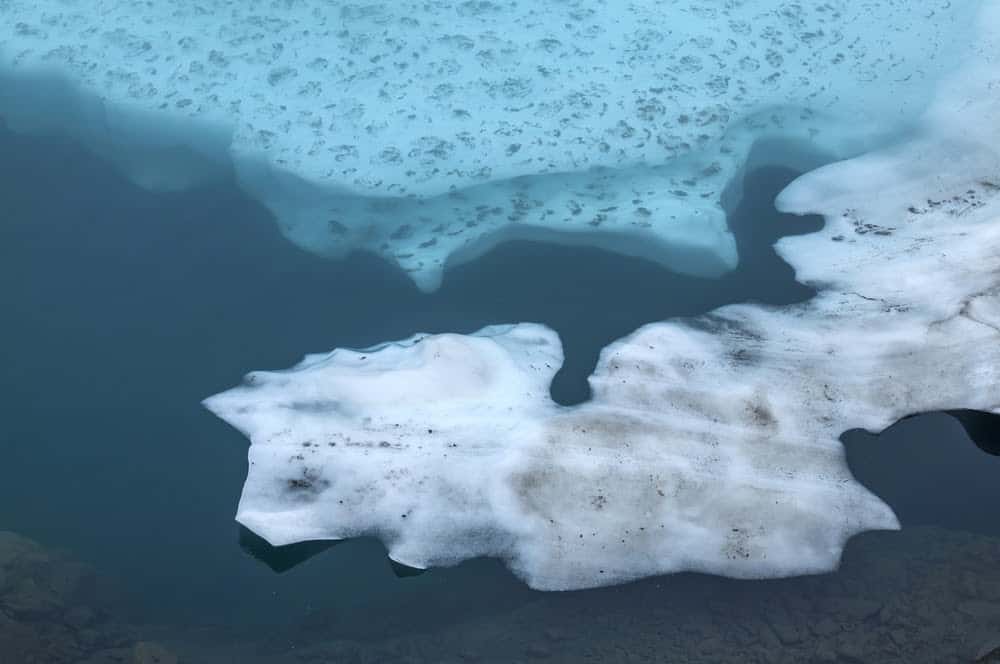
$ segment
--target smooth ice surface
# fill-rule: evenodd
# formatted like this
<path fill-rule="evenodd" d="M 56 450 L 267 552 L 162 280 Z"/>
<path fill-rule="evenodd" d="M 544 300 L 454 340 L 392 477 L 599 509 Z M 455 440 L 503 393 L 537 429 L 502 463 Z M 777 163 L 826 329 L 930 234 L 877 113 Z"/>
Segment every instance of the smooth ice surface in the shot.
<path fill-rule="evenodd" d="M 570 243 L 591 243 L 658 261 L 679 271 L 714 276 L 736 265 L 736 252 L 722 209 L 755 141 L 767 137 L 805 143 L 837 158 L 858 154 L 898 134 L 924 110 L 936 81 L 959 61 L 980 3 L 915 0 L 792 2 L 785 0 L 633 0 L 629 2 L 492 0 L 348 3 L 331 0 L 125 0 L 0 0 L 0 116 L 21 131 L 66 131 L 115 163 L 138 184 L 155 189 L 186 188 L 234 170 L 243 189 L 272 209 L 285 235 L 306 249 L 337 257 L 357 248 L 372 250 L 401 265 L 424 290 L 436 287 L 446 264 L 473 258 L 506 238 L 537 238 Z"/>
<path fill-rule="evenodd" d="M 591 381 L 594 395 L 589 403 L 563 409 L 550 401 L 546 388 L 562 356 L 554 332 L 533 324 L 489 328 L 477 334 L 424 336 L 360 352 L 340 350 L 310 359 L 287 372 L 250 374 L 248 384 L 208 399 L 208 407 L 249 435 L 251 465 L 237 519 L 274 543 L 375 533 L 385 541 L 393 558 L 416 567 L 450 564 L 475 555 L 498 555 L 535 588 L 566 589 L 606 584 L 658 573 L 690 569 L 745 578 L 823 571 L 835 567 L 847 537 L 862 530 L 897 527 L 892 510 L 851 478 L 838 437 L 847 428 L 881 430 L 908 413 L 959 408 L 1000 412 L 1000 5 L 991 2 L 981 11 L 978 34 L 966 40 L 973 53 L 936 91 L 936 100 L 906 141 L 806 174 L 781 193 L 777 204 L 786 211 L 822 213 L 828 223 L 819 233 L 783 239 L 778 246 L 801 280 L 823 288 L 809 303 L 781 308 L 734 304 L 699 318 L 650 324 L 605 349 Z"/>

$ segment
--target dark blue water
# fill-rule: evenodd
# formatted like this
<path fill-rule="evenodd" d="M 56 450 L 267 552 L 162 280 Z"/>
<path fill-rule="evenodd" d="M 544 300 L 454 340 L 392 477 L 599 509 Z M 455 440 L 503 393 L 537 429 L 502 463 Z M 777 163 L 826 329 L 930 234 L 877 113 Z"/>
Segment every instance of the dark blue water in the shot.
<path fill-rule="evenodd" d="M 822 220 L 781 215 L 773 210 L 772 198 L 796 174 L 775 168 L 749 174 L 744 201 L 729 216 L 742 255 L 739 269 L 721 280 L 684 277 L 649 263 L 596 250 L 526 243 L 504 245 L 474 263 L 449 271 L 439 293 L 420 294 L 403 274 L 376 258 L 362 254 L 337 262 L 318 259 L 291 246 L 277 233 L 266 211 L 242 195 L 231 181 L 176 195 L 151 194 L 129 185 L 104 163 L 70 142 L 0 133 L 0 404 L 0 526 L 66 549 L 119 579 L 137 612 L 162 621 L 202 624 L 305 623 L 336 619 L 347 634 L 368 635 L 402 631 L 517 607 L 537 599 L 496 562 L 483 561 L 397 580 L 378 542 L 344 542 L 279 576 L 241 549 L 233 516 L 247 465 L 245 439 L 199 407 L 200 399 L 234 385 L 247 370 L 287 367 L 308 352 L 367 345 L 424 331 L 472 331 L 486 324 L 524 321 L 543 322 L 561 333 L 567 360 L 553 387 L 553 397 L 565 404 L 588 398 L 586 380 L 601 347 L 646 322 L 701 313 L 726 303 L 751 301 L 779 304 L 804 300 L 813 294 L 770 249 L 777 237 L 819 229 Z M 1000 461 L 972 445 L 957 422 L 943 414 L 906 420 L 878 437 L 855 431 L 844 436 L 855 475 L 896 509 L 905 525 L 931 524 L 998 535 L 995 511 Z"/>

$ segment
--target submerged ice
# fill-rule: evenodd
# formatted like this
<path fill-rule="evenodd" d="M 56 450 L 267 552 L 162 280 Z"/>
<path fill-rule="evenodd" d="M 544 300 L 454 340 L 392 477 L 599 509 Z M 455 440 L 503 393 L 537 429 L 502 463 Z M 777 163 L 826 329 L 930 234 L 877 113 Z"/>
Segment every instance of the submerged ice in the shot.
<path fill-rule="evenodd" d="M 336 257 L 356 249 L 372 250 L 403 267 L 423 289 L 435 289 L 446 266 L 475 257 L 502 240 L 517 238 L 594 243 L 696 275 L 718 275 L 738 261 L 722 208 L 735 195 L 752 143 L 767 137 L 804 143 L 835 158 L 856 155 L 898 135 L 925 110 L 935 82 L 958 63 L 980 3 L 932 0 L 802 3 L 774 0 L 633 0 L 629 2 L 501 0 L 351 3 L 328 0 L 162 1 L 0 0 L 0 115 L 14 130 L 67 132 L 110 160 L 135 182 L 153 189 L 187 188 L 233 171 L 242 189 L 271 209 L 285 235 L 308 250 Z"/>
<path fill-rule="evenodd" d="M 975 28 L 952 46 L 962 55 L 954 72 L 934 86 L 927 110 L 901 140 L 804 175 L 778 196 L 778 208 L 795 213 L 821 213 L 827 222 L 821 232 L 781 240 L 777 247 L 801 280 L 820 289 L 812 301 L 792 306 L 732 305 L 698 318 L 654 322 L 605 348 L 591 380 L 593 399 L 567 408 L 551 402 L 547 388 L 562 359 L 556 333 L 533 323 L 491 327 L 471 335 L 423 335 L 361 351 L 340 350 L 307 359 L 289 371 L 252 373 L 244 385 L 207 399 L 206 406 L 250 437 L 250 468 L 237 519 L 274 544 L 375 534 L 385 542 L 392 558 L 413 567 L 445 565 L 480 555 L 499 556 L 533 587 L 568 590 L 686 569 L 753 579 L 834 569 L 847 538 L 861 531 L 899 526 L 890 508 L 853 479 L 838 436 L 851 427 L 878 431 L 910 413 L 963 408 L 1000 413 L 1000 3 L 992 1 L 980 8 Z M 952 19 L 943 3 L 921 12 L 899 10 L 922 29 Z M 871 67 L 886 81 L 912 79 L 889 57 Z M 873 104 L 874 120 L 902 130 L 907 117 Z M 690 15 L 706 21 L 724 13 L 707 10 Z M 749 11 L 747 4 L 727 3 L 730 12 Z M 816 39 L 829 39 L 835 30 L 831 22 Z M 872 49 L 874 42 L 854 42 L 857 49 Z"/>

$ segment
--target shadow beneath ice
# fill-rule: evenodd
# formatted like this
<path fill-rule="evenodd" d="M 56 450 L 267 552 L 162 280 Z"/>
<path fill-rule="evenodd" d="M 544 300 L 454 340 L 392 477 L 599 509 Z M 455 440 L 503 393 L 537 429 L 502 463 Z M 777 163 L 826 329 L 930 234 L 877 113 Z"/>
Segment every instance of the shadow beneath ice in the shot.
<path fill-rule="evenodd" d="M 982 451 L 994 456 L 1000 456 L 1000 415 L 987 412 L 963 409 L 945 411 L 947 414 L 955 418 L 960 423 L 972 442 L 976 444 Z"/>
<path fill-rule="evenodd" d="M 326 551 L 337 544 L 337 541 L 309 541 L 280 546 L 274 546 L 245 527 L 238 526 L 238 540 L 240 548 L 246 553 L 264 564 L 273 571 L 277 573 L 284 573 L 309 559 Z"/>
<path fill-rule="evenodd" d="M 876 435 L 856 428 L 842 435 L 849 467 L 858 480 L 892 507 L 904 528 L 930 524 L 996 536 L 1000 534 L 1000 524 L 996 518 L 995 507 L 1000 499 L 998 443 L 1000 439 L 1000 418 L 992 414 L 966 410 L 917 414 L 904 418 Z"/>

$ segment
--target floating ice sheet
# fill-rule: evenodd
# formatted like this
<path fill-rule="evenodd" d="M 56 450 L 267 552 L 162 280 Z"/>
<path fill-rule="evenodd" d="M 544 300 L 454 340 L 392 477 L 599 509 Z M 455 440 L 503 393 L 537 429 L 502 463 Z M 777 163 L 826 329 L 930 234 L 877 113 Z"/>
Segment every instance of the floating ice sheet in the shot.
<path fill-rule="evenodd" d="M 208 399 L 209 408 L 250 436 L 250 468 L 237 519 L 273 543 L 374 534 L 384 540 L 393 559 L 415 567 L 451 564 L 476 555 L 500 556 L 534 588 L 567 589 L 607 584 L 659 573 L 694 570 L 738 577 L 770 577 L 835 568 L 847 537 L 862 530 L 898 527 L 890 509 L 852 478 L 838 436 L 851 427 L 879 431 L 909 413 L 960 408 L 1000 412 L 1000 5 L 991 2 L 981 11 L 978 36 L 966 40 L 973 53 L 941 87 L 917 129 L 903 142 L 809 173 L 782 192 L 777 204 L 786 211 L 824 214 L 827 225 L 818 233 L 781 240 L 777 248 L 802 280 L 822 289 L 809 303 L 781 308 L 734 304 L 699 318 L 650 324 L 605 348 L 592 378 L 593 400 L 567 409 L 551 402 L 547 386 L 562 359 L 555 333 L 532 324 L 488 328 L 477 334 L 420 336 L 376 348 L 312 357 L 287 372 L 250 374 L 246 385 Z"/>
<path fill-rule="evenodd" d="M 900 132 L 926 108 L 934 82 L 957 64 L 980 3 L 931 0 L 792 2 L 785 0 L 633 0 L 629 2 L 493 0 L 354 3 L 330 0 L 156 0 L 0 0 L 0 114 L 15 130 L 65 130 L 114 162 L 134 181 L 154 189 L 186 188 L 233 170 L 243 189 L 273 210 L 283 232 L 303 248 L 337 257 L 357 248 L 375 251 L 408 270 L 423 289 L 435 288 L 446 265 L 475 257 L 506 238 L 528 238 L 593 243 L 694 274 L 717 275 L 736 265 L 737 255 L 722 208 L 755 140 L 769 136 L 807 143 L 837 158 L 857 154 Z"/>

